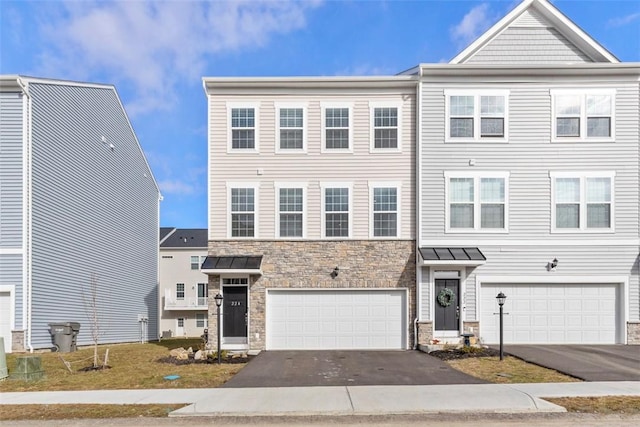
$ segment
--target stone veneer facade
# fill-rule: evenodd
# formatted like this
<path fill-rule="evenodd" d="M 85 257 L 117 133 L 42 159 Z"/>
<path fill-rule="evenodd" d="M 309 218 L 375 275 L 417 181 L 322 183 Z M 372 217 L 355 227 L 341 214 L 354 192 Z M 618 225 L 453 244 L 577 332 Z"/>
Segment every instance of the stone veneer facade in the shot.
<path fill-rule="evenodd" d="M 240 255 L 238 256 L 263 255 L 261 268 L 262 275 L 249 275 L 249 342 L 250 350 L 265 350 L 266 289 L 286 288 L 353 289 L 379 288 L 394 289 L 407 289 L 409 297 L 406 324 L 409 349 L 414 345 L 413 326 L 416 315 L 416 281 L 415 240 L 351 240 L 337 241 L 321 240 L 289 241 L 236 240 L 232 241 L 209 241 L 209 255 L 217 256 Z M 212 349 L 217 340 L 216 306 L 213 297 L 220 291 L 221 283 L 219 275 L 210 275 L 208 280 L 209 332 L 209 348 Z M 339 275 L 335 278 L 330 277 L 335 266 L 339 267 Z"/>
<path fill-rule="evenodd" d="M 632 345 L 640 345 L 640 321 L 627 322 L 627 344 Z"/>

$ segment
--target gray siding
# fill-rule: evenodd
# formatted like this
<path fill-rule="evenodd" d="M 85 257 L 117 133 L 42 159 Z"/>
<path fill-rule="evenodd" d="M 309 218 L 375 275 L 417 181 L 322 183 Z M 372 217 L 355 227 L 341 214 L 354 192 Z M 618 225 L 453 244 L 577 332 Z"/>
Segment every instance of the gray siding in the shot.
<path fill-rule="evenodd" d="M 23 196 L 23 99 L 20 93 L 10 92 L 0 92 L 0 248 L 10 248 L 14 249 L 22 247 Z"/>
<path fill-rule="evenodd" d="M 512 27 L 506 29 L 492 40 L 465 62 L 471 64 L 491 64 L 495 65 L 504 64 L 541 64 L 564 63 L 579 63 L 594 62 L 554 28 L 536 27 Z"/>
<path fill-rule="evenodd" d="M 84 302 L 90 295 L 91 275 L 96 274 L 98 285 L 99 315 L 103 333 L 99 341 L 106 343 L 139 340 L 138 314 L 149 317 L 148 338 L 157 338 L 158 190 L 115 91 L 109 88 L 52 84 L 31 83 L 33 136 L 32 223 L 32 280 L 33 284 L 32 343 L 36 348 L 51 346 L 47 323 L 61 321 L 79 321 L 82 325 L 78 341 L 84 345 L 90 342 L 89 315 L 91 311 Z"/>
<path fill-rule="evenodd" d="M 227 203 L 226 182 L 250 182 L 259 184 L 259 239 L 273 239 L 275 235 L 276 201 L 274 182 L 307 182 L 307 239 L 321 238 L 322 222 L 321 214 L 322 208 L 321 183 L 335 181 L 352 183 L 353 239 L 369 239 L 369 181 L 400 181 L 402 185 L 400 239 L 414 239 L 415 232 L 415 91 L 410 88 L 403 91 L 377 90 L 367 93 L 328 94 L 296 92 L 295 96 L 288 93 L 258 96 L 247 99 L 237 96 L 209 96 L 210 135 L 209 140 L 210 172 L 210 210 L 209 214 L 210 234 L 213 239 L 227 239 Z M 227 102 L 243 102 L 259 104 L 259 154 L 227 153 Z M 278 102 L 305 103 L 307 110 L 307 152 L 299 154 L 276 153 L 276 106 Z M 401 152 L 370 152 L 370 101 L 402 104 Z M 352 105 L 353 153 L 321 152 L 322 138 L 322 103 L 332 103 Z"/>

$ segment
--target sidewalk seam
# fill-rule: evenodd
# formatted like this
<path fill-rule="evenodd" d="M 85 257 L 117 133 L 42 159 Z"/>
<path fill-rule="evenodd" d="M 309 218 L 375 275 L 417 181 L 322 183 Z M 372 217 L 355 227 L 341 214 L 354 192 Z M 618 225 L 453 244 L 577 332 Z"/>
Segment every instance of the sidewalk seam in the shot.
<path fill-rule="evenodd" d="M 346 387 L 345 387 L 351 408 L 352 413 L 355 413 L 355 409 L 350 392 L 350 390 L 348 386 Z"/>

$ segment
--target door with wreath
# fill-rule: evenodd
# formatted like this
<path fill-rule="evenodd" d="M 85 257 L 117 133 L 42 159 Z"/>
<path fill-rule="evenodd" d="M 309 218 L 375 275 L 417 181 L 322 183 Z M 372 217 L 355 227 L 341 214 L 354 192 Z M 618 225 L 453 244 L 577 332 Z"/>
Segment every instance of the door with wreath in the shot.
<path fill-rule="evenodd" d="M 459 292 L 460 294 L 460 283 L 459 279 L 435 279 L 435 331 L 445 331 L 456 332 L 451 336 L 458 336 L 460 315 Z"/>

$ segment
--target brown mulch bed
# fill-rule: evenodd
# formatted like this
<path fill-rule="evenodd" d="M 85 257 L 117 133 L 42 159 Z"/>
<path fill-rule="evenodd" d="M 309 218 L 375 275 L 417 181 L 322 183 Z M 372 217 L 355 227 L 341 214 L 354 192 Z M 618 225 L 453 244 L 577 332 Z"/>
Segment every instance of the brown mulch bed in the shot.
<path fill-rule="evenodd" d="M 427 354 L 445 361 L 470 358 L 483 357 L 495 357 L 499 356 L 499 350 L 481 347 L 469 347 L 465 348 L 459 348 L 440 350 L 433 351 Z"/>
<path fill-rule="evenodd" d="M 178 359 L 172 356 L 163 357 L 157 360 L 158 362 L 179 365 L 204 364 L 217 364 L 217 358 L 209 358 L 202 360 L 198 360 L 194 359 L 193 355 L 189 355 L 189 359 Z M 254 356 L 248 355 L 245 357 L 235 357 L 229 356 L 221 358 L 221 364 L 239 364 L 246 363 L 251 360 Z"/>

